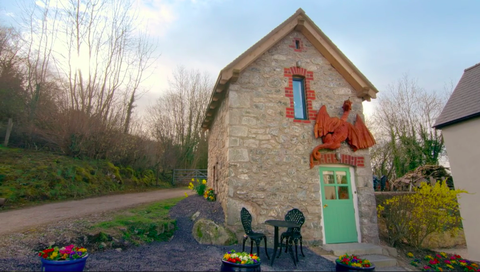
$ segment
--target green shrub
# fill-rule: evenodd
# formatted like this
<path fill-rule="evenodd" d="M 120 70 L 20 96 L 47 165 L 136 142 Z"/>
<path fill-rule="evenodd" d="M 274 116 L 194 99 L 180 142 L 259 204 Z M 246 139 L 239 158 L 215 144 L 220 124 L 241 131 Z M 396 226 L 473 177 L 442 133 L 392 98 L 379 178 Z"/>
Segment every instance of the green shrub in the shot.
<path fill-rule="evenodd" d="M 428 235 L 436 232 L 441 233 L 446 231 L 458 229 L 461 224 L 461 220 L 457 198 L 459 194 L 468 192 L 461 190 L 451 190 L 445 182 L 437 182 L 433 187 L 426 183 L 422 183 L 420 187 L 415 189 L 416 194 L 401 195 L 386 200 L 377 207 L 379 217 L 384 220 L 391 245 L 394 246 L 401 242 L 405 242 L 416 248 L 421 247 L 423 241 Z"/>
<path fill-rule="evenodd" d="M 207 187 L 206 183 L 207 183 L 205 179 L 203 179 L 201 183 L 198 178 L 197 180 L 196 178 L 196 182 L 194 178 L 192 178 L 192 182 L 189 183 L 189 187 L 188 188 L 197 192 L 198 195 L 203 196 L 205 191 Z M 195 183 L 195 184 L 193 183 L 194 181 Z"/>

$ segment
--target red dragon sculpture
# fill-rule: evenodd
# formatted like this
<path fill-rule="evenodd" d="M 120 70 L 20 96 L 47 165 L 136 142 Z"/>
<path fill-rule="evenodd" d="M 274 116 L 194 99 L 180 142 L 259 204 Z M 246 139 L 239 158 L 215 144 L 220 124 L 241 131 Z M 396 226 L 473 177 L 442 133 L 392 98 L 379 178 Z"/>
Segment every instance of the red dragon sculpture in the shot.
<path fill-rule="evenodd" d="M 314 148 L 310 157 L 310 168 L 313 168 L 313 163 L 314 159 L 320 161 L 320 154 L 319 150 L 324 149 L 334 150 L 339 148 L 342 142 L 346 140 L 353 150 L 354 152 L 359 149 L 367 148 L 372 146 L 376 143 L 373 136 L 363 122 L 357 113 L 355 124 L 355 126 L 346 121 L 351 110 L 351 106 L 352 102 L 349 100 L 345 100 L 342 109 L 343 107 L 344 112 L 341 118 L 335 117 L 330 117 L 327 112 L 325 104 L 320 108 L 317 114 L 315 127 L 314 128 L 315 138 L 321 137 L 323 143 Z"/>

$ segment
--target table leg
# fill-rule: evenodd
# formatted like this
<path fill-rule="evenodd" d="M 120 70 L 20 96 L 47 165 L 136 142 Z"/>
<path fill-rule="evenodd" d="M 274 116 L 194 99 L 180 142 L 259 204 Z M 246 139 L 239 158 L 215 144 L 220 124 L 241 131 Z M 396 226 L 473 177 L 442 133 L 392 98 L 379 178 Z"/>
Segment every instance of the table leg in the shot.
<path fill-rule="evenodd" d="M 276 226 L 274 226 L 275 230 L 274 231 L 274 252 L 271 262 L 271 266 L 272 266 L 274 261 L 276 257 L 276 252 L 277 252 L 279 235 L 278 234 L 278 227 Z"/>

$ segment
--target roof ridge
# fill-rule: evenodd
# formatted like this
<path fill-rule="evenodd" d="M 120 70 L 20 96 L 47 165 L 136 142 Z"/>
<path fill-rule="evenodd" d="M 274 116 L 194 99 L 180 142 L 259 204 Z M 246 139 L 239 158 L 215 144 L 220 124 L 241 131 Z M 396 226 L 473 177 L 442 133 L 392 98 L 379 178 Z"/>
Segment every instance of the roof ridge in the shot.
<path fill-rule="evenodd" d="M 478 66 L 480 66 L 480 63 L 478 63 L 474 65 L 465 69 L 464 72 L 465 72 L 474 68 Z"/>
<path fill-rule="evenodd" d="M 298 8 L 296 12 L 298 14 L 305 14 L 305 12 L 302 8 Z"/>

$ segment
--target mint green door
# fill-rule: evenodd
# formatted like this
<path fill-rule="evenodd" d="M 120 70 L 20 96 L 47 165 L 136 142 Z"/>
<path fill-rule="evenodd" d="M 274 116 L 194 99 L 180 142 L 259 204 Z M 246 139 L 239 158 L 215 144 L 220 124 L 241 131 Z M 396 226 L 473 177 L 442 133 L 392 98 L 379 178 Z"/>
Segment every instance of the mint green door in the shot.
<path fill-rule="evenodd" d="M 325 243 L 329 244 L 336 243 L 352 243 L 358 241 L 353 198 L 351 186 L 350 173 L 348 168 L 332 167 L 320 167 L 320 177 L 324 226 L 325 236 Z"/>

